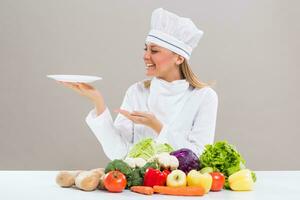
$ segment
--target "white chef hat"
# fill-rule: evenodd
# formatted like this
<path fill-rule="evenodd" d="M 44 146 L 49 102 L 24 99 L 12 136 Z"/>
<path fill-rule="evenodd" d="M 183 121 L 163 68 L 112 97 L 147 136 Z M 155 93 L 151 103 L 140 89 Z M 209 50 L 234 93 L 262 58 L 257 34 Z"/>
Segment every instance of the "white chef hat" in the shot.
<path fill-rule="evenodd" d="M 175 14 L 161 8 L 157 8 L 152 12 L 151 21 L 151 29 L 146 39 L 146 43 L 153 43 L 168 49 L 182 56 L 188 60 L 190 58 L 192 51 L 197 45 L 203 34 L 203 31 L 199 30 L 192 21 L 188 18 L 181 17 Z"/>

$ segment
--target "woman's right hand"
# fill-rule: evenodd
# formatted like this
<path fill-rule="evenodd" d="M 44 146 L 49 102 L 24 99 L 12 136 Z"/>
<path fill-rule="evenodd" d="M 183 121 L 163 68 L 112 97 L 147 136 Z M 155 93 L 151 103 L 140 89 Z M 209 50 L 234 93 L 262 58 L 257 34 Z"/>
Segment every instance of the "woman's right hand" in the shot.
<path fill-rule="evenodd" d="M 87 97 L 89 99 L 95 104 L 97 112 L 98 115 L 102 113 L 105 109 L 104 99 L 103 98 L 100 92 L 92 86 L 88 84 L 84 83 L 73 83 L 69 82 L 57 81 L 62 84 L 66 87 L 71 89 L 78 93 L 79 95 Z"/>

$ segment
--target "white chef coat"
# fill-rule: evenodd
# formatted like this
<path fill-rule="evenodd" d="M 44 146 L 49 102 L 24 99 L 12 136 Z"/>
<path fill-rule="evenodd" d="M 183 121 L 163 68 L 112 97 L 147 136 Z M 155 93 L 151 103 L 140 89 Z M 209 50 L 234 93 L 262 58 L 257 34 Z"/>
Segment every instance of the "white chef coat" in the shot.
<path fill-rule="evenodd" d="M 138 82 L 129 87 L 122 102 L 121 109 L 132 111 L 141 111 L 153 113 L 156 117 L 163 125 L 161 132 L 159 134 L 149 127 L 141 124 L 136 124 L 119 113 L 114 122 L 108 108 L 101 114 L 97 117 L 95 108 L 89 112 L 86 118 L 86 122 L 102 146 L 105 153 L 109 159 L 121 159 L 125 157 L 133 145 L 142 139 L 152 137 L 157 143 L 169 143 L 174 149 L 189 148 L 199 156 L 202 152 L 206 144 L 211 144 L 214 140 L 216 120 L 217 115 L 218 99 L 216 92 L 211 87 L 206 87 L 199 89 L 193 88 L 185 79 L 168 82 L 155 77 L 151 81 L 150 88 L 144 88 L 144 81 Z"/>

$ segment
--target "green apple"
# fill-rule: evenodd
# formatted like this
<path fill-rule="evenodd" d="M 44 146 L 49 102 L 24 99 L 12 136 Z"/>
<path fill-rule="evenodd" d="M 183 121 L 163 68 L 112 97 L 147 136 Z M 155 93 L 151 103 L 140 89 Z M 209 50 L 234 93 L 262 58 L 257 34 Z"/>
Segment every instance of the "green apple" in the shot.
<path fill-rule="evenodd" d="M 214 171 L 212 167 L 205 167 L 200 170 L 200 171 L 202 174 L 207 173 L 212 173 Z"/>
<path fill-rule="evenodd" d="M 173 187 L 177 187 L 186 186 L 186 175 L 183 171 L 179 170 L 173 170 L 167 177 L 167 186 Z"/>
<path fill-rule="evenodd" d="M 191 170 L 187 175 L 187 185 L 190 186 L 199 186 L 201 182 L 201 179 L 202 175 L 199 171 L 195 170 Z"/>
<path fill-rule="evenodd" d="M 192 170 L 188 173 L 187 178 L 187 185 L 190 186 L 199 186 L 204 188 L 206 194 L 207 193 L 211 190 L 210 189 L 212 184 L 212 177 L 209 173 L 205 173 L 203 174 L 198 171 L 194 170 Z"/>

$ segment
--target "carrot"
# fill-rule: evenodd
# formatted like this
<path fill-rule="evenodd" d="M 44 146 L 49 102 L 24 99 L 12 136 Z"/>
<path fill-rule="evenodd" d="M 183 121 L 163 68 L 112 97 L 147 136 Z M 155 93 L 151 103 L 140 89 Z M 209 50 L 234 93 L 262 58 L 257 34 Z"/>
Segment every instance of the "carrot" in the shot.
<path fill-rule="evenodd" d="M 188 196 L 203 196 L 205 193 L 205 191 L 203 187 L 194 186 L 178 187 L 159 186 L 158 186 L 154 186 L 153 188 L 155 193 L 158 193 L 168 195 Z"/>
<path fill-rule="evenodd" d="M 142 194 L 148 195 L 152 195 L 154 192 L 153 188 L 148 186 L 132 186 L 130 189 L 131 191 Z"/>

